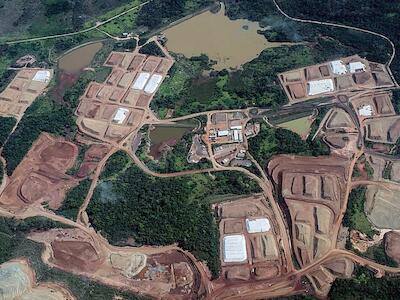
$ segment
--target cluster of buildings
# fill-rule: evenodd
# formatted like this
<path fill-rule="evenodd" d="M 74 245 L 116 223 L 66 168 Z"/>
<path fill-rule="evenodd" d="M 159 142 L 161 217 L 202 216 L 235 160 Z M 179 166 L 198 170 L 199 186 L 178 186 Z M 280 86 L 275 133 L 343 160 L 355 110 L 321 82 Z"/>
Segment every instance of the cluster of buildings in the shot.
<path fill-rule="evenodd" d="M 249 122 L 250 118 L 242 112 L 238 111 L 236 112 L 221 112 L 212 114 L 209 118 L 205 129 L 205 133 L 202 138 L 204 142 L 213 145 L 213 152 L 215 160 L 222 165 L 227 165 L 234 163 L 235 165 L 250 166 L 251 162 L 245 159 L 248 148 L 247 139 L 256 135 L 260 129 L 260 124 Z"/>

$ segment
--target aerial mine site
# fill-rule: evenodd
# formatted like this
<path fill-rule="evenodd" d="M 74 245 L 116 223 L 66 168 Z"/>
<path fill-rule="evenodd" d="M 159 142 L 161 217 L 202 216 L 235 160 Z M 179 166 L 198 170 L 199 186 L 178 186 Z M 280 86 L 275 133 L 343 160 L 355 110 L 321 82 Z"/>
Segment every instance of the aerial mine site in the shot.
<path fill-rule="evenodd" d="M 388 0 L 366 0 L 355 5 L 354 1 L 278 0 L 162 0 L 74 1 L 70 0 L 22 1 L 0 1 L 0 300 L 36 299 L 63 300 L 136 300 L 153 299 L 168 300 L 339 299 L 397 299 L 400 292 L 400 72 L 400 58 L 397 52 L 400 41 L 400 5 Z"/>

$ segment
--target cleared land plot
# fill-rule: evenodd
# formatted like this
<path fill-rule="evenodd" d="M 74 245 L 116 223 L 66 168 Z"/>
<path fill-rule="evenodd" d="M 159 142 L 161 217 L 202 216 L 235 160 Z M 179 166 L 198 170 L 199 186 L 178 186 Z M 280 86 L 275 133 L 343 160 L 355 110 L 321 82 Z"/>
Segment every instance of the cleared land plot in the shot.
<path fill-rule="evenodd" d="M 23 115 L 25 111 L 32 103 L 47 87 L 53 76 L 53 70 L 49 69 L 24 69 L 18 72 L 16 76 L 0 95 L 0 116 L 11 116 L 16 118 L 19 120 Z"/>
<path fill-rule="evenodd" d="M 304 138 L 309 134 L 311 127 L 311 120 L 309 115 L 305 117 L 279 124 L 278 126 L 282 128 L 290 130 L 298 134 L 302 137 Z"/>
<path fill-rule="evenodd" d="M 357 113 L 358 116 L 361 122 L 364 118 L 390 116 L 395 115 L 395 111 L 392 102 L 392 94 L 389 92 L 372 92 L 372 93 L 353 98 L 352 97 L 351 103 Z"/>
<path fill-rule="evenodd" d="M 380 143 L 395 144 L 400 136 L 400 116 L 392 116 L 390 117 L 374 118 L 365 121 L 366 134 L 365 138 L 367 141 Z"/>
<path fill-rule="evenodd" d="M 387 229 L 385 228 L 396 229 L 400 229 L 400 221 L 399 217 L 400 211 L 400 194 L 399 190 L 389 190 L 375 186 L 368 186 L 366 194 L 366 198 L 365 211 L 370 221 L 378 228 Z"/>
<path fill-rule="evenodd" d="M 72 166 L 76 159 L 78 154 L 78 149 L 76 145 L 67 141 L 62 138 L 54 138 L 48 134 L 40 134 L 39 139 L 35 142 L 29 152 L 15 170 L 9 182 L 0 198 L 0 206 L 12 210 L 19 210 L 24 209 L 31 205 L 42 203 L 47 203 L 51 209 L 57 209 L 61 204 L 68 189 L 77 185 L 79 181 L 65 174 L 68 169 Z"/>

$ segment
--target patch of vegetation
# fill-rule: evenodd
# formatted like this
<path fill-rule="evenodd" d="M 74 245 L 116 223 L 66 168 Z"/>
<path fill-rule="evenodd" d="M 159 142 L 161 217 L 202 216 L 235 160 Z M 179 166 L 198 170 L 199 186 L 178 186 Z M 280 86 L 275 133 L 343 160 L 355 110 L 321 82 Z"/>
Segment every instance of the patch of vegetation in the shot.
<path fill-rule="evenodd" d="M 397 299 L 400 292 L 400 277 L 391 277 L 387 276 L 380 278 L 375 278 L 373 273 L 369 269 L 356 265 L 353 278 L 349 279 L 336 279 L 329 294 L 329 299 L 363 299 L 367 300 L 384 299 Z"/>
<path fill-rule="evenodd" d="M 210 69 L 211 63 L 205 55 L 189 59 L 177 55 L 175 66 L 170 72 L 170 78 L 165 80 L 151 105 L 154 111 L 169 109 L 174 109 L 174 117 L 202 111 L 217 109 L 231 109 L 255 106 L 269 108 L 284 104 L 287 100 L 278 82 L 277 74 L 284 71 L 314 63 L 312 50 L 309 46 L 299 45 L 295 46 L 267 49 L 262 52 L 259 57 L 243 65 L 243 69 L 235 72 L 229 73 L 225 71 L 211 73 L 210 77 L 204 76 L 203 72 Z"/>
<path fill-rule="evenodd" d="M 377 231 L 373 229 L 365 213 L 364 208 L 364 203 L 366 199 L 365 192 L 366 194 L 366 187 L 357 187 L 351 191 L 348 201 L 348 206 L 345 214 L 343 220 L 343 225 L 349 228 L 349 230 L 357 230 L 365 234 L 370 238 L 373 238 L 374 235 L 377 234 Z"/>
<path fill-rule="evenodd" d="M 146 44 L 140 48 L 139 53 L 149 55 L 157 56 L 161 57 L 165 57 L 164 53 L 156 43 L 152 41 Z"/>
<path fill-rule="evenodd" d="M 385 251 L 383 243 L 380 243 L 380 244 L 369 247 L 366 252 L 363 253 L 359 251 L 355 250 L 352 251 L 354 251 L 359 255 L 370 259 L 380 264 L 385 265 L 391 267 L 396 267 L 398 266 L 397 262 L 387 255 Z"/>
<path fill-rule="evenodd" d="M 108 180 L 113 179 L 120 174 L 127 168 L 132 164 L 132 162 L 130 158 L 126 153 L 122 151 L 117 151 L 119 152 L 114 153 L 108 160 L 100 176 L 101 181 L 102 180 Z"/>
<path fill-rule="evenodd" d="M 182 247 L 192 252 L 199 259 L 206 261 L 215 277 L 219 272 L 219 246 L 217 225 L 213 217 L 209 202 L 204 199 L 212 195 L 237 194 L 247 194 L 261 191 L 256 183 L 240 173 L 234 172 L 217 172 L 212 175 L 199 174 L 174 178 L 159 178 L 148 176 L 135 166 L 131 166 L 121 173 L 117 170 L 115 174 L 107 176 L 112 180 L 103 180 L 101 184 L 97 186 L 92 200 L 87 210 L 91 224 L 114 244 L 124 244 L 128 239 L 133 239 L 137 245 L 147 244 L 152 245 L 167 245 L 173 243 L 177 243 Z M 107 191 L 102 187 L 107 186 Z"/>
<path fill-rule="evenodd" d="M 374 169 L 373 169 L 368 161 L 368 160 L 365 159 L 365 162 L 364 167 L 367 173 L 369 179 L 373 178 L 374 173 Z"/>
<path fill-rule="evenodd" d="M 289 130 L 281 128 L 272 128 L 262 122 L 260 132 L 256 137 L 249 139 L 249 151 L 253 156 L 262 166 L 266 165 L 268 160 L 274 155 L 279 154 L 292 154 L 312 156 L 327 155 L 329 154 L 329 148 L 320 141 L 312 142 L 310 137 L 307 141 L 303 141 L 299 135 Z"/>
<path fill-rule="evenodd" d="M 89 190 L 91 184 L 91 180 L 85 179 L 79 183 L 79 185 L 75 187 L 68 191 L 62 205 L 56 212 L 61 215 L 72 220 L 75 220 Z"/>
<path fill-rule="evenodd" d="M 389 163 L 386 163 L 385 167 L 382 173 L 382 177 L 385 179 L 390 180 L 391 178 L 391 176 L 393 164 L 392 162 L 387 162 Z"/>
<path fill-rule="evenodd" d="M 63 224 L 57 223 L 41 217 L 36 217 L 23 220 L 0 218 L 0 264 L 14 258 L 26 257 L 29 261 L 30 265 L 33 269 L 38 282 L 55 282 L 60 283 L 70 290 L 75 297 L 80 300 L 95 299 L 95 300 L 106 299 L 108 300 L 115 299 L 133 300 L 146 299 L 127 292 L 118 290 L 107 286 L 96 283 L 86 278 L 71 274 L 48 266 L 42 262 L 41 257 L 44 246 L 26 238 L 26 235 L 33 230 L 47 230 L 53 228 L 61 228 L 65 227 Z"/>
<path fill-rule="evenodd" d="M 137 17 L 137 22 L 136 22 L 138 26 L 144 26 L 151 30 L 159 28 L 176 20 L 186 15 L 193 13 L 202 8 L 213 3 L 209 0 L 153 0 L 146 5 L 142 7 Z"/>
<path fill-rule="evenodd" d="M 89 147 L 88 145 L 79 145 L 79 150 L 77 158 L 72 167 L 68 170 L 67 170 L 66 174 L 74 176 L 75 174 L 76 176 L 84 159 L 85 153 Z"/>
<path fill-rule="evenodd" d="M 0 117 L 0 147 L 2 147 L 14 127 L 16 123 L 16 119 L 12 117 Z"/>

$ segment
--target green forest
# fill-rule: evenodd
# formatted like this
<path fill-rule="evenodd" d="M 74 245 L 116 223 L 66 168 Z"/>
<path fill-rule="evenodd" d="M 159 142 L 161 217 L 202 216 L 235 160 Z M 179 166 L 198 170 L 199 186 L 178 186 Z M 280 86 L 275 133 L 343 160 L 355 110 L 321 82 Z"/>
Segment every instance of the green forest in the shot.
<path fill-rule="evenodd" d="M 116 159 L 112 157 L 106 167 L 107 176 L 103 176 L 96 189 L 92 200 L 87 210 L 90 221 L 96 230 L 100 230 L 113 244 L 124 245 L 128 239 L 133 240 L 135 245 L 168 245 L 175 242 L 185 249 L 190 251 L 199 259 L 206 261 L 215 277 L 219 271 L 219 247 L 217 226 L 210 208 L 210 203 L 205 199 L 212 195 L 236 194 L 236 195 L 260 192 L 260 189 L 256 183 L 240 173 L 232 172 L 217 172 L 212 175 L 202 174 L 172 178 L 160 178 L 148 176 L 135 166 L 121 167 L 114 168 Z M 116 153 L 114 157 L 127 161 L 122 154 Z"/>
<path fill-rule="evenodd" d="M 318 139 L 311 141 L 311 137 L 304 141 L 298 134 L 286 129 L 278 128 L 272 128 L 262 122 L 260 132 L 256 137 L 249 139 L 249 151 L 253 156 L 262 166 L 266 166 L 267 162 L 273 155 L 280 154 L 291 154 L 311 156 L 328 155 L 330 152 L 328 147 Z"/>

